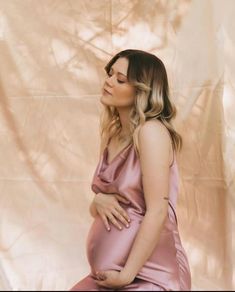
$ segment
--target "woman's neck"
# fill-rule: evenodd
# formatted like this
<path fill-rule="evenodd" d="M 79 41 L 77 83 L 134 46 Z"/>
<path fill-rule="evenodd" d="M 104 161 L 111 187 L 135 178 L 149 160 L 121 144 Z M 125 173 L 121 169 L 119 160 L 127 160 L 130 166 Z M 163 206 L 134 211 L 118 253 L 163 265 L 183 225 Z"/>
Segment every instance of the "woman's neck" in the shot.
<path fill-rule="evenodd" d="M 129 144 L 132 139 L 132 135 L 131 134 L 129 130 L 129 132 L 121 130 L 121 132 L 119 132 L 119 133 L 116 137 L 116 139 L 117 143 L 124 144 L 128 143 Z"/>

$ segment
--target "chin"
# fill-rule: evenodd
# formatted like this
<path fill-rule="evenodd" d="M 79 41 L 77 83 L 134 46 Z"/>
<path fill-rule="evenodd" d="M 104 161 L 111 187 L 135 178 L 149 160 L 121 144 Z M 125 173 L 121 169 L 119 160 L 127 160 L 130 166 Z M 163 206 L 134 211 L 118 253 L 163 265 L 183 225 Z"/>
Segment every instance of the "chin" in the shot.
<path fill-rule="evenodd" d="M 101 96 L 100 101 L 103 105 L 110 106 L 114 106 L 110 101 L 109 103 L 109 99 L 111 99 L 103 96 Z"/>

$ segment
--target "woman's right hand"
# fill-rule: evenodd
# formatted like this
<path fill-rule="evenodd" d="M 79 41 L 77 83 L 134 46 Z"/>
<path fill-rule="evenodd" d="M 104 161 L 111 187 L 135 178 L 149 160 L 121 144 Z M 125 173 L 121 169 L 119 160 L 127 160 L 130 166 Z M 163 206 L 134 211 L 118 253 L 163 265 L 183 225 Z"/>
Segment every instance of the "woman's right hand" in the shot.
<path fill-rule="evenodd" d="M 102 220 L 103 220 L 105 226 L 108 231 L 110 230 L 110 223 L 111 223 L 120 230 L 122 230 L 122 225 L 119 223 L 121 222 L 124 226 L 128 228 L 129 227 L 130 219 L 127 213 L 121 206 L 118 202 L 121 202 L 125 204 L 129 204 L 130 202 L 129 201 L 118 194 L 107 194 L 99 193 L 95 195 L 93 203 L 94 203 L 98 214 L 100 215 Z"/>

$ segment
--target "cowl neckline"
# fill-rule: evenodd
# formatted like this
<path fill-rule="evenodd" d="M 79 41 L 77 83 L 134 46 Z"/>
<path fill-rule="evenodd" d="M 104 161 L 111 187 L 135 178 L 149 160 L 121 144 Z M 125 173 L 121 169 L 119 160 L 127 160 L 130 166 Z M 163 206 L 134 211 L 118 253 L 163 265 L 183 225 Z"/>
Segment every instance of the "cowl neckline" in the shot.
<path fill-rule="evenodd" d="M 110 166 L 121 158 L 123 159 L 126 158 L 126 151 L 131 148 L 132 147 L 129 147 L 134 145 L 133 142 L 130 143 L 119 151 L 110 162 L 108 162 L 109 154 L 108 146 L 110 141 L 110 139 L 105 147 L 103 152 L 102 163 L 103 165 L 103 163 L 108 167 Z M 173 160 L 169 167 L 170 169 L 174 166 L 176 162 L 175 155 L 175 151 L 173 151 Z"/>
<path fill-rule="evenodd" d="M 130 144 L 126 146 L 120 151 L 115 156 L 109 164 L 107 160 L 108 152 L 108 147 L 106 146 L 103 152 L 102 159 L 101 157 L 100 165 L 97 171 L 97 175 L 101 181 L 107 185 L 114 183 L 117 180 L 122 169 L 129 159 L 129 154 L 132 148 L 131 146 L 133 145 L 131 142 Z"/>
<path fill-rule="evenodd" d="M 108 148 L 109 142 L 106 146 L 104 150 L 103 158 L 103 162 L 108 166 L 112 165 L 113 163 L 121 157 L 123 157 L 124 153 L 126 153 L 126 152 L 130 147 L 131 146 L 134 144 L 132 142 L 130 143 L 126 146 L 121 149 L 112 159 L 109 163 L 108 161 L 109 155 L 109 150 Z"/>

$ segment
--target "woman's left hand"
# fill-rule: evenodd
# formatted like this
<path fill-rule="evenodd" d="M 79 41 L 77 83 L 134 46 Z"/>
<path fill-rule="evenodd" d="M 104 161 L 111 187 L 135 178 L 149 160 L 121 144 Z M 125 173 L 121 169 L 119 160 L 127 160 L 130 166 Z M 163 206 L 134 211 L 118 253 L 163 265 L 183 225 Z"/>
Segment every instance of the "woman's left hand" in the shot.
<path fill-rule="evenodd" d="M 120 288 L 127 285 L 131 283 L 132 281 L 123 275 L 121 272 L 113 270 L 106 270 L 108 271 L 97 272 L 96 275 L 97 280 L 95 282 L 100 286 L 102 286 L 108 288 Z"/>

